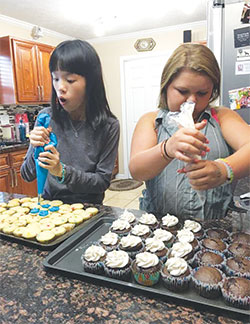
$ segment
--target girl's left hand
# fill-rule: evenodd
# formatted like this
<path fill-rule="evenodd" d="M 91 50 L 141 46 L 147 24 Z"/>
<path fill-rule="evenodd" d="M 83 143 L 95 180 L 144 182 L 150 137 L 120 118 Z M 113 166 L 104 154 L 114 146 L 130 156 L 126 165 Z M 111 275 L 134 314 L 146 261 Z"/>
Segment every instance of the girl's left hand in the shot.
<path fill-rule="evenodd" d="M 53 176 L 57 176 L 60 177 L 62 172 L 62 167 L 60 161 L 60 155 L 56 148 L 52 145 L 45 146 L 45 151 L 39 154 L 39 158 L 38 158 L 40 166 L 48 170 Z"/>
<path fill-rule="evenodd" d="M 200 160 L 193 163 L 188 163 L 183 169 L 178 172 L 182 173 L 186 173 L 187 176 L 191 185 L 194 190 L 205 190 L 217 187 L 221 185 L 225 182 L 227 176 L 224 169 L 222 164 L 214 161 L 206 160 Z"/>

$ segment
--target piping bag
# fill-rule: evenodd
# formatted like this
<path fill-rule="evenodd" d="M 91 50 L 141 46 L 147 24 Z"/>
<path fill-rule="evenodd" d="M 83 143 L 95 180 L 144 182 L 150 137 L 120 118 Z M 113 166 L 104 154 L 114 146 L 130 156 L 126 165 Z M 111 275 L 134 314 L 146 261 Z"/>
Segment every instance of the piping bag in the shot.
<path fill-rule="evenodd" d="M 195 105 L 195 103 L 190 101 L 191 102 L 184 102 L 180 107 L 180 112 L 169 112 L 168 115 L 172 123 L 179 127 L 194 128 L 195 128 L 195 124 L 193 118 L 193 113 Z M 204 217 L 205 212 L 206 194 L 206 190 L 197 190 L 198 197 L 199 197 L 202 204 L 203 212 L 203 219 Z M 194 158 L 201 159 L 200 155 L 195 155 Z"/>
<path fill-rule="evenodd" d="M 44 145 L 45 146 L 39 146 L 35 148 L 34 155 L 35 162 L 36 168 L 37 181 L 38 197 L 38 203 L 40 206 L 45 183 L 47 178 L 48 170 L 40 166 L 39 166 L 38 162 L 39 162 L 38 158 L 40 153 L 45 151 L 45 147 L 49 145 L 57 146 L 57 139 L 55 134 L 51 132 L 50 135 L 50 141 L 49 143 Z M 37 118 L 37 125 L 35 126 L 42 126 L 46 128 L 48 128 L 50 121 L 51 118 L 49 114 L 45 113 L 41 113 Z"/>

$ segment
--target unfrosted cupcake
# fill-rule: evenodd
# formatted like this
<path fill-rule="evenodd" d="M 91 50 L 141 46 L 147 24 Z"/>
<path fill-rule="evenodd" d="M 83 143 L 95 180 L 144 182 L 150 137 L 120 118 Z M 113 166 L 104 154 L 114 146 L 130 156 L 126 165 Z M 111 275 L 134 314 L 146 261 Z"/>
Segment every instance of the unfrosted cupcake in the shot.
<path fill-rule="evenodd" d="M 165 230 L 169 231 L 173 234 L 176 234 L 179 229 L 180 229 L 181 225 L 178 218 L 177 217 L 173 215 L 167 214 L 167 215 L 162 217 L 161 222 L 161 228 Z"/>
<path fill-rule="evenodd" d="M 109 232 L 100 237 L 100 244 L 106 251 L 110 251 L 115 250 L 118 246 L 120 240 L 118 234 L 111 232 Z"/>
<path fill-rule="evenodd" d="M 201 224 L 196 221 L 190 220 L 185 220 L 184 224 L 184 228 L 189 230 L 192 231 L 197 239 L 202 239 L 204 235 L 204 231 L 201 226 Z"/>
<path fill-rule="evenodd" d="M 101 246 L 94 244 L 93 244 L 88 247 L 87 248 L 81 258 L 84 270 L 91 273 L 98 274 L 103 274 L 103 264 L 107 253 Z"/>
<path fill-rule="evenodd" d="M 138 236 L 143 240 L 144 240 L 150 236 L 151 234 L 152 233 L 150 228 L 149 227 L 149 226 L 141 224 L 137 224 L 132 228 L 131 233 L 133 235 Z"/>
<path fill-rule="evenodd" d="M 157 218 L 151 213 L 144 213 L 138 220 L 139 223 L 145 225 L 149 226 L 151 230 L 153 230 L 157 228 L 159 224 Z"/>
<path fill-rule="evenodd" d="M 193 249 L 191 244 L 190 243 L 176 242 L 176 244 L 175 242 L 170 250 L 168 257 L 179 257 L 183 258 L 187 261 L 192 259 L 194 252 L 193 254 Z"/>
<path fill-rule="evenodd" d="M 243 257 L 250 258 L 250 245 L 248 244 L 240 243 L 236 241 L 235 242 L 229 245 L 228 248 L 228 252 L 230 256 L 237 257 Z"/>
<path fill-rule="evenodd" d="M 198 241 L 194 236 L 193 232 L 189 230 L 184 228 L 184 229 L 177 231 L 177 236 L 176 234 L 177 241 L 185 243 L 190 243 L 192 246 L 194 252 L 195 252 L 199 249 L 199 245 Z"/>
<path fill-rule="evenodd" d="M 132 270 L 134 277 L 135 280 L 140 284 L 146 286 L 151 286 L 156 285 L 160 278 L 160 270 L 162 266 L 162 263 L 156 255 L 152 253 L 148 252 L 143 252 L 138 254 L 137 254 L 135 259 L 132 263 Z"/>
<path fill-rule="evenodd" d="M 168 289 L 175 292 L 182 292 L 188 289 L 191 277 L 191 271 L 190 273 L 191 268 L 183 258 L 173 257 L 169 258 L 163 266 L 161 270 L 161 276 L 164 284 L 167 288 Z"/>
<path fill-rule="evenodd" d="M 227 248 L 227 247 L 226 243 L 222 240 L 217 238 L 203 238 L 205 239 L 201 240 L 201 247 L 203 247 L 203 248 L 215 251 L 220 251 L 218 252 L 225 253 Z"/>
<path fill-rule="evenodd" d="M 225 268 L 225 273 L 229 276 L 235 276 L 244 277 L 248 279 L 250 279 L 250 260 L 246 258 L 242 257 L 231 257 L 225 260 L 224 270 Z"/>
<path fill-rule="evenodd" d="M 144 244 L 142 240 L 139 236 L 132 235 L 128 234 L 130 235 L 124 236 L 120 239 L 119 249 L 127 252 L 132 259 L 134 258 L 136 254 L 144 251 Z"/>
<path fill-rule="evenodd" d="M 129 222 L 132 226 L 133 225 L 136 223 L 136 218 L 134 214 L 126 209 L 119 217 L 119 219 L 125 220 Z"/>
<path fill-rule="evenodd" d="M 165 262 L 167 258 L 168 250 L 163 241 L 155 238 L 154 237 L 150 237 L 145 240 L 145 247 L 146 251 L 156 254 L 161 261 L 164 262 Z"/>
<path fill-rule="evenodd" d="M 121 236 L 126 235 L 130 232 L 131 228 L 131 226 L 129 222 L 127 220 L 117 219 L 111 224 L 110 231 L 115 233 Z"/>
<path fill-rule="evenodd" d="M 206 236 L 212 238 L 216 238 L 224 240 L 228 240 L 229 238 L 229 232 L 223 229 L 217 228 L 210 228 L 205 231 Z"/>
<path fill-rule="evenodd" d="M 249 244 L 250 246 L 250 235 L 249 233 L 241 232 L 235 232 L 230 235 L 230 239 L 232 243 L 236 242 L 244 244 Z"/>
<path fill-rule="evenodd" d="M 250 308 L 250 280 L 245 278 L 237 277 L 228 277 L 223 280 L 221 286 L 222 298 L 224 299 L 225 303 L 231 306 L 243 309 L 245 309 L 249 310 Z"/>
<path fill-rule="evenodd" d="M 174 240 L 174 235 L 170 232 L 166 230 L 164 230 L 160 228 L 157 228 L 153 233 L 153 237 L 157 239 L 162 240 L 166 246 L 167 247 L 169 248 L 172 247 Z"/>
<path fill-rule="evenodd" d="M 113 250 L 115 251 L 108 252 L 104 263 L 104 271 L 106 276 L 120 280 L 129 280 L 131 276 L 131 260 L 127 252 L 119 250 L 119 251 Z"/>
<path fill-rule="evenodd" d="M 222 270 L 224 266 L 224 262 L 225 258 L 224 254 L 221 253 L 217 251 L 205 250 L 207 249 L 199 251 L 195 254 L 194 261 L 194 265 L 198 267 L 203 266 L 213 266 L 217 268 Z"/>

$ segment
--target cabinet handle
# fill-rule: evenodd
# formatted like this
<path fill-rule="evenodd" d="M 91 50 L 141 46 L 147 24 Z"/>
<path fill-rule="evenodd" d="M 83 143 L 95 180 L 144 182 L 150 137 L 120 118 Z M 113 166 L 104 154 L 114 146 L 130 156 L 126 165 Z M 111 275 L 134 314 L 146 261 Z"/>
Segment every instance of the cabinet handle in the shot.
<path fill-rule="evenodd" d="M 13 171 L 11 168 L 10 172 L 11 180 L 11 188 L 14 188 L 14 182 Z"/>
<path fill-rule="evenodd" d="M 38 92 L 38 100 L 40 101 L 41 100 L 40 97 L 41 97 L 40 92 L 40 86 L 39 85 L 37 86 Z"/>
<path fill-rule="evenodd" d="M 18 185 L 17 173 L 16 170 L 13 170 L 15 182 L 15 187 L 19 186 Z"/>
<path fill-rule="evenodd" d="M 43 86 L 40 86 L 41 90 L 41 100 L 44 100 L 44 90 Z"/>

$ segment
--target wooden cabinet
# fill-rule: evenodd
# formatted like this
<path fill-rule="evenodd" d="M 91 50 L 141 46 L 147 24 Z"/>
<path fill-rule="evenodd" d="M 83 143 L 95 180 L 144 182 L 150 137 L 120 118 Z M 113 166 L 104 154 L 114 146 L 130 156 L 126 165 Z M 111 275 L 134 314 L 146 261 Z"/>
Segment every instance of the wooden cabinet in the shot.
<path fill-rule="evenodd" d="M 27 151 L 27 149 L 16 151 L 15 152 L 5 153 L 0 154 L 0 191 L 19 194 L 23 194 L 29 196 L 37 196 L 37 181 L 35 180 L 32 182 L 25 182 L 22 178 L 20 172 L 20 168 L 22 164 Z"/>
<path fill-rule="evenodd" d="M 47 45 L 30 41 L 20 40 L 8 36 L 0 38 L 0 57 L 3 57 L 0 61 L 0 72 L 2 76 L 0 79 L 0 104 L 46 103 L 50 101 L 51 91 L 51 78 L 49 70 L 49 61 L 52 50 L 53 51 L 54 47 Z"/>

